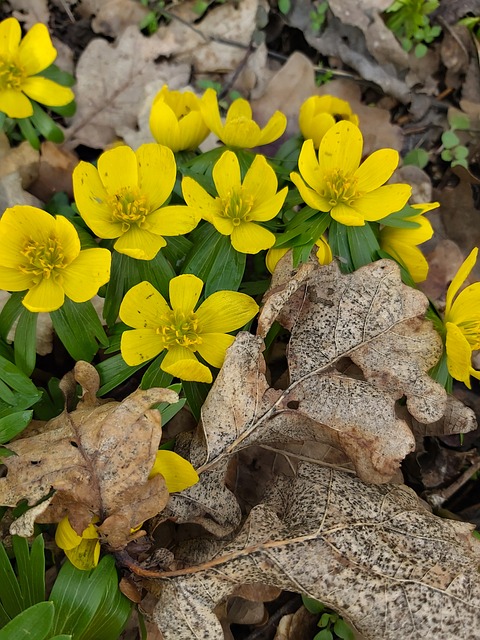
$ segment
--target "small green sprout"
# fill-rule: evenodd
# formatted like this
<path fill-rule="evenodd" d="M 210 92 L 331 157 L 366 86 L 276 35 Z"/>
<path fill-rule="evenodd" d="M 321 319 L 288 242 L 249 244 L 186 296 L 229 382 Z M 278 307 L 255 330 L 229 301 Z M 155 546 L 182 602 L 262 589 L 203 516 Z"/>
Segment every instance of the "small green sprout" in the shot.
<path fill-rule="evenodd" d="M 423 57 L 427 52 L 427 45 L 440 35 L 441 31 L 441 27 L 437 25 L 431 25 L 428 17 L 439 5 L 439 0 L 395 0 L 393 3 L 385 12 L 389 15 L 386 21 L 387 26 L 397 37 L 400 41 L 404 49 L 408 52 L 413 50 L 417 58 Z"/>
<path fill-rule="evenodd" d="M 355 636 L 352 630 L 346 622 L 336 613 L 327 607 L 322 603 L 312 598 L 306 596 L 302 596 L 302 600 L 305 607 L 311 614 L 321 614 L 317 625 L 321 630 L 315 635 L 313 640 L 334 640 L 338 639 L 345 640 L 354 640 Z"/>

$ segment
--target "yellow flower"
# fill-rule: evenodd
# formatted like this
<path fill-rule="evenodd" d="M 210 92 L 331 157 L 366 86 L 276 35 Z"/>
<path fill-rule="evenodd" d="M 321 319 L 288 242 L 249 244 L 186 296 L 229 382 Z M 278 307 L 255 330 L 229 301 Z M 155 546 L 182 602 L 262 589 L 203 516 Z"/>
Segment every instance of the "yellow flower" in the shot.
<path fill-rule="evenodd" d="M 446 330 L 446 342 L 447 368 L 452 377 L 464 383 L 467 387 L 471 389 L 470 376 L 480 379 L 480 371 L 475 370 L 471 364 L 471 351 L 480 349 L 480 282 L 468 286 L 459 293 L 458 292 L 474 266 L 478 255 L 478 248 L 474 248 L 462 264 L 447 290 L 444 318 L 444 323 Z"/>
<path fill-rule="evenodd" d="M 184 206 L 162 206 L 171 195 L 176 179 L 176 164 L 172 151 L 166 147 L 152 143 L 141 145 L 136 152 L 127 146 L 120 146 L 104 152 L 98 159 L 98 169 L 86 162 L 79 162 L 73 173 L 73 181 L 75 200 L 81 216 L 99 238 L 117 238 L 114 249 L 133 258 L 150 261 L 166 243 L 162 235 L 173 236 L 189 233 L 198 223 L 199 219 Z"/>
<path fill-rule="evenodd" d="M 279 111 L 275 112 L 262 130 L 252 118 L 252 109 L 247 100 L 240 98 L 233 101 L 227 112 L 225 123 L 222 125 L 216 92 L 209 87 L 200 101 L 200 107 L 205 123 L 214 134 L 227 146 L 242 148 L 251 148 L 271 143 L 276 140 L 284 133 L 287 123 L 286 116 Z"/>
<path fill-rule="evenodd" d="M 100 544 L 97 529 L 92 521 L 83 531 L 81 535 L 77 534 L 71 525 L 67 515 L 58 524 L 55 535 L 55 541 L 58 547 L 64 550 L 67 557 L 76 568 L 82 570 L 89 570 L 94 568 L 98 564 L 100 553 Z M 98 522 L 98 517 L 93 519 Z"/>
<path fill-rule="evenodd" d="M 293 172 L 290 176 L 307 205 L 320 211 L 329 212 L 332 218 L 342 224 L 349 226 L 364 226 L 366 221 L 376 221 L 403 208 L 411 194 L 411 186 L 404 184 L 394 184 L 382 186 L 390 178 L 398 164 L 399 157 L 398 152 L 392 149 L 383 149 L 375 151 L 360 165 L 364 140 L 359 128 L 347 121 L 340 121 L 326 132 L 320 144 L 317 161 L 313 140 L 306 140 L 303 144 L 298 163 L 300 174 Z"/>
<path fill-rule="evenodd" d="M 166 450 L 159 450 L 156 455 L 156 459 L 149 476 L 151 478 L 158 474 L 163 475 L 169 493 L 179 492 L 184 490 L 197 483 L 199 478 L 197 473 L 189 461 L 172 451 Z"/>
<path fill-rule="evenodd" d="M 407 268 L 414 282 L 421 282 L 425 280 L 428 274 L 428 263 L 423 254 L 417 245 L 424 243 L 432 237 L 433 233 L 433 229 L 429 220 L 425 218 L 423 214 L 438 207 L 439 203 L 435 202 L 433 203 L 415 204 L 411 206 L 421 212 L 417 215 L 408 217 L 408 222 L 415 222 L 421 226 L 414 228 L 401 228 L 385 226 L 380 229 L 380 235 L 379 239 L 380 247 L 401 264 Z"/>
<path fill-rule="evenodd" d="M 120 308 L 120 319 L 135 330 L 123 331 L 121 342 L 122 357 L 128 365 L 133 366 L 149 361 L 167 348 L 167 352 L 161 364 L 162 370 L 178 378 L 189 381 L 212 382 L 211 370 L 196 359 L 196 352 L 209 364 L 218 368 L 222 367 L 226 350 L 234 340 L 234 336 L 227 334 L 241 327 L 255 316 L 259 306 L 247 295 L 231 291 L 219 291 L 209 296 L 195 311 L 203 286 L 203 281 L 190 273 L 172 278 L 169 287 L 170 307 L 162 296 L 150 283 L 145 281 L 135 286 L 126 293 Z"/>
<path fill-rule="evenodd" d="M 9 291 L 21 291 L 28 290 L 23 300 L 24 306 L 32 312 L 47 312 L 56 310 L 63 305 L 65 295 L 75 302 L 84 302 L 92 298 L 101 286 L 109 281 L 111 254 L 107 249 L 96 248 L 81 250 L 78 234 L 71 222 L 62 216 L 54 217 L 42 210 L 29 206 L 18 205 L 6 210 L 0 220 L 0 288 Z"/>
<path fill-rule="evenodd" d="M 324 236 L 321 236 L 315 243 L 318 249 L 316 253 L 317 258 L 320 265 L 325 265 L 330 263 L 333 259 L 332 251 Z M 278 248 L 272 248 L 268 250 L 266 257 L 266 265 L 270 273 L 273 273 L 278 262 L 290 249 L 289 247 L 282 247 Z"/>
<path fill-rule="evenodd" d="M 165 84 L 154 100 L 150 115 L 150 127 L 152 134 L 157 142 L 169 148 L 174 152 L 196 149 L 203 140 L 208 136 L 209 130 L 204 121 L 200 111 L 199 100 L 193 92 L 188 91 L 182 92 L 169 90 Z"/>
<path fill-rule="evenodd" d="M 0 111 L 12 118 L 27 118 L 33 114 L 33 109 L 30 99 L 47 106 L 55 107 L 69 104 L 74 98 L 74 94 L 71 89 L 64 87 L 53 81 L 38 75 L 53 63 L 58 54 L 52 44 L 47 28 L 44 24 L 35 24 L 22 40 L 20 23 L 16 19 L 11 17 L 0 22 Z"/>
<path fill-rule="evenodd" d="M 318 149 L 321 141 L 327 130 L 334 126 L 340 120 L 346 120 L 358 126 L 359 122 L 358 116 L 353 113 L 349 103 L 346 101 L 331 95 L 325 95 L 321 96 L 311 96 L 301 105 L 299 113 L 299 125 L 302 136 L 306 139 L 312 139 L 316 149 Z"/>
<path fill-rule="evenodd" d="M 185 177 L 182 182 L 182 191 L 186 203 L 195 213 L 214 225 L 219 233 L 231 236 L 231 243 L 237 252 L 254 254 L 275 244 L 275 235 L 256 223 L 271 220 L 278 214 L 286 197 L 288 190 L 287 186 L 277 193 L 278 182 L 275 172 L 263 156 L 257 155 L 248 170 L 242 185 L 239 162 L 234 152 L 225 151 L 213 168 L 213 177 L 218 195 L 215 199 L 207 193 L 196 181 L 189 177 Z"/>

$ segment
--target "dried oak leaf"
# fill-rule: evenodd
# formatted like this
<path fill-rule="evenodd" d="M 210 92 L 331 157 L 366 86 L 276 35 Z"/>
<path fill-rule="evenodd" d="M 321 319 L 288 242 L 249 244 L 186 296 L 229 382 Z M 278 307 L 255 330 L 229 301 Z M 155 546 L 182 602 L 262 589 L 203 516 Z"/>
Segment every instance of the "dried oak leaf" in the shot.
<path fill-rule="evenodd" d="M 163 63 L 155 64 L 155 59 L 162 53 L 162 44 L 160 40 L 143 36 L 135 24 L 126 28 L 115 44 L 110 44 L 103 39 L 95 39 L 91 41 L 79 59 L 76 70 L 77 81 L 76 90 L 77 111 L 66 133 L 66 147 L 72 147 L 82 144 L 96 148 L 103 148 L 118 138 L 120 128 L 134 129 L 137 124 L 137 116 L 145 97 L 145 86 L 152 81 L 158 81 L 158 91 L 163 84 L 167 84 L 173 89 L 187 85 L 190 74 L 190 66 L 186 64 Z"/>
<path fill-rule="evenodd" d="M 149 409 L 156 402 L 174 402 L 179 398 L 174 392 L 164 389 L 137 390 L 121 402 L 97 401 L 96 394 L 99 384 L 98 374 L 90 364 L 79 362 L 74 369 L 73 390 L 77 381 L 81 384 L 84 394 L 76 409 L 70 413 L 66 411 L 46 424 L 41 433 L 11 442 L 8 446 L 17 455 L 6 458 L 7 476 L 0 479 L 0 504 L 13 507 L 24 498 L 33 506 L 55 489 L 54 499 L 36 521 L 57 522 L 67 514 L 74 529 L 80 534 L 95 515 L 102 521 L 99 530 L 113 549 L 124 546 L 130 538 L 130 530 L 160 512 L 168 501 L 169 495 L 161 474 L 148 480 L 161 436 L 161 425 L 158 411 Z"/>
<path fill-rule="evenodd" d="M 343 615 L 365 638 L 385 640 L 439 638 L 446 640 L 471 637 L 477 627 L 480 604 L 480 583 L 478 579 L 480 544 L 472 535 L 468 524 L 436 517 L 425 508 L 411 489 L 398 485 L 366 485 L 357 478 L 312 464 L 300 463 L 295 477 L 279 476 L 264 502 L 253 509 L 239 534 L 231 542 L 195 540 L 185 544 L 177 557 L 190 566 L 185 569 L 164 574 L 160 580 L 160 599 L 154 612 L 154 618 L 165 639 L 198 638 L 205 640 L 220 640 L 224 637 L 221 626 L 213 611 L 216 605 L 244 583 L 261 583 L 306 594 L 321 601 Z"/>
<path fill-rule="evenodd" d="M 262 339 L 246 333 L 239 334 L 229 350 L 223 367 L 202 409 L 202 428 L 196 432 L 190 444 L 190 460 L 202 471 L 213 468 L 218 460 L 247 446 L 310 441 L 321 442 L 343 451 L 352 462 L 359 477 L 366 482 L 386 482 L 392 478 L 404 457 L 414 448 L 415 441 L 408 423 L 399 416 L 398 401 L 405 397 L 408 411 L 418 423 L 427 424 L 442 420 L 448 399 L 445 390 L 428 376 L 427 371 L 437 362 L 442 350 L 441 340 L 430 322 L 423 319 L 428 302 L 424 295 L 402 283 L 398 266 L 394 262 L 385 260 L 368 265 L 350 275 L 342 275 L 335 263 L 322 267 L 315 263 L 308 263 L 293 271 L 285 261 L 276 274 L 259 319 L 258 332 L 264 336 L 275 319 L 291 332 L 288 353 L 290 384 L 286 390 L 270 389 L 266 379 Z M 470 430 L 474 423 L 470 409 L 456 411 L 455 426 L 457 430 Z M 347 359 L 357 365 L 352 373 L 342 365 Z M 202 491 L 201 484 L 194 489 L 197 493 Z"/>

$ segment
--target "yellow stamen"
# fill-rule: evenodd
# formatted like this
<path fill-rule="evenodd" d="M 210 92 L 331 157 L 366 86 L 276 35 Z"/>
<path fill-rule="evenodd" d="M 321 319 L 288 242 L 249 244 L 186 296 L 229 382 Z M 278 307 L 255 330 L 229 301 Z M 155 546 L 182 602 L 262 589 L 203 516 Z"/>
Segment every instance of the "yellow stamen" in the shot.
<path fill-rule="evenodd" d="M 222 199 L 222 205 L 224 217 L 230 218 L 234 226 L 238 226 L 243 222 L 249 222 L 251 219 L 250 213 L 254 205 L 253 197 L 242 192 L 242 190 L 237 189 L 229 191 L 227 197 Z"/>
<path fill-rule="evenodd" d="M 26 263 L 19 266 L 22 272 L 48 279 L 55 270 L 65 268 L 67 264 L 62 246 L 57 237 L 48 238 L 47 242 L 43 243 L 30 239 L 25 245 L 21 253 L 26 259 Z"/>
<path fill-rule="evenodd" d="M 325 176 L 326 187 L 320 191 L 320 195 L 328 199 L 329 203 L 332 207 L 340 203 L 345 203 L 352 207 L 356 199 L 362 195 L 357 189 L 357 180 L 355 177 L 346 175 L 339 169 L 335 169 Z"/>
<path fill-rule="evenodd" d="M 113 221 L 122 221 L 122 232 L 124 233 L 129 230 L 132 224 L 136 224 L 140 228 L 145 222 L 146 218 L 150 212 L 148 202 L 147 196 L 141 194 L 138 189 L 130 188 L 123 188 L 121 191 L 110 197 L 108 203 L 111 209 Z"/>
<path fill-rule="evenodd" d="M 161 326 L 157 328 L 156 333 L 162 337 L 165 349 L 176 345 L 188 348 L 192 351 L 196 351 L 196 345 L 201 344 L 202 340 L 198 333 L 198 320 L 193 312 L 186 314 L 180 311 L 171 311 L 164 318 Z"/>
<path fill-rule="evenodd" d="M 22 68 L 16 65 L 10 60 L 0 59 L 0 90 L 13 90 L 20 91 L 23 83 L 23 81 L 26 76 Z"/>

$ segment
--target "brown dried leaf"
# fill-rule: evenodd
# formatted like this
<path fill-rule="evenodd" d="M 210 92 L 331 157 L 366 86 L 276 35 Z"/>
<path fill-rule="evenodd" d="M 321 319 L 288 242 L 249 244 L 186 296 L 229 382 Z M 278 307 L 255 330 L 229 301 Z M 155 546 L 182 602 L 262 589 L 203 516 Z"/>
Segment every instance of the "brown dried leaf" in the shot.
<path fill-rule="evenodd" d="M 278 477 L 264 503 L 254 508 L 240 533 L 230 542 L 195 540 L 183 546 L 182 560 L 192 566 L 182 571 L 165 573 L 161 581 L 161 597 L 153 615 L 166 640 L 192 637 L 191 629 L 195 629 L 195 637 L 205 640 L 222 640 L 222 629 L 213 611 L 215 605 L 230 594 L 240 584 L 258 582 L 305 594 L 319 600 L 340 613 L 367 638 L 422 640 L 426 637 L 440 637 L 445 640 L 470 637 L 477 624 L 480 604 L 480 585 L 477 566 L 480 560 L 480 544 L 470 533 L 471 525 L 451 520 L 443 520 L 431 514 L 408 487 L 395 485 L 366 485 L 357 478 L 302 462 L 295 477 Z"/>
<path fill-rule="evenodd" d="M 77 111 L 66 134 L 68 146 L 73 147 L 82 144 L 96 148 L 103 148 L 118 137 L 118 128 L 124 127 L 134 129 L 137 123 L 137 116 L 145 97 L 144 86 L 155 79 L 159 84 L 159 89 L 166 82 L 173 89 L 187 84 L 190 76 L 190 66 L 186 64 L 161 63 L 157 65 L 153 62 L 162 52 L 162 42 L 157 38 L 148 38 L 143 36 L 135 24 L 126 29 L 114 46 L 101 39 L 95 39 L 91 41 L 79 59 L 76 70 L 77 81 L 76 90 Z"/>
<path fill-rule="evenodd" d="M 95 515 L 104 523 L 98 528 L 112 547 L 119 548 L 128 542 L 131 528 L 154 516 L 165 507 L 169 496 L 162 475 L 148 479 L 161 436 L 161 426 L 158 412 L 148 409 L 152 404 L 163 401 L 175 402 L 178 396 L 170 390 L 161 389 L 137 390 L 120 403 L 99 401 L 95 397 L 99 381 L 97 372 L 90 364 L 79 362 L 76 366 L 70 382 L 64 380 L 64 387 L 73 384 L 71 389 L 65 389 L 67 398 L 78 380 L 85 393 L 73 413 L 65 412 L 47 423 L 40 434 L 13 441 L 8 447 L 17 454 L 4 460 L 8 474 L 0 480 L 0 503 L 12 507 L 25 498 L 31 506 L 41 500 L 53 489 L 57 491 L 51 503 L 41 516 L 41 522 L 57 522 L 67 514 L 74 529 L 80 534 Z"/>
<path fill-rule="evenodd" d="M 228 352 L 225 363 L 202 409 L 203 431 L 198 430 L 191 441 L 191 461 L 202 470 L 213 468 L 217 460 L 250 445 L 312 441 L 320 442 L 341 450 L 352 461 L 358 475 L 367 482 L 386 482 L 394 475 L 401 461 L 414 447 L 414 439 L 407 422 L 398 416 L 397 403 L 405 395 L 408 411 L 417 421 L 427 424 L 440 420 L 446 410 L 446 392 L 426 374 L 439 358 L 442 348 L 440 339 L 430 323 L 422 318 L 428 303 L 424 295 L 402 284 L 398 266 L 391 261 L 379 261 L 348 275 L 342 275 L 334 262 L 324 268 L 311 261 L 292 271 L 285 257 L 275 275 L 259 319 L 258 332 L 264 336 L 274 320 L 280 321 L 291 333 L 288 352 L 290 386 L 284 391 L 269 388 L 265 375 L 262 340 L 247 333 L 240 334 Z M 353 371 L 338 366 L 348 357 L 361 369 Z"/>

